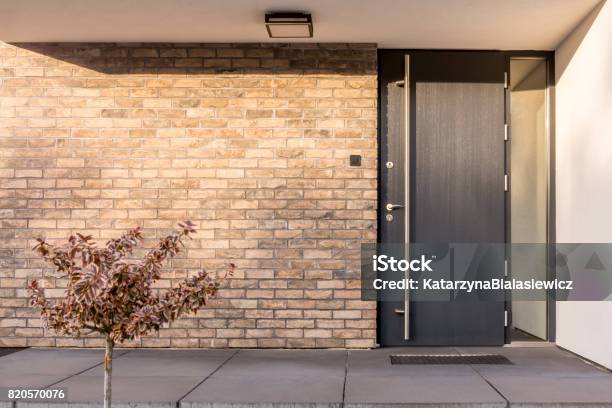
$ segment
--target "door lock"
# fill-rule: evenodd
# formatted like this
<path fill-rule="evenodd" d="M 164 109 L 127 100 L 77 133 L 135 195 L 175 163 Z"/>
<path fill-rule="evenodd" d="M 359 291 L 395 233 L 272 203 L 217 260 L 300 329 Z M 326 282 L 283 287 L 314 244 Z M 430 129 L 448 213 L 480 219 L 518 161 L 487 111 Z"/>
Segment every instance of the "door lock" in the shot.
<path fill-rule="evenodd" d="M 396 204 L 392 204 L 390 203 L 385 205 L 387 206 L 385 207 L 387 211 L 392 211 L 398 209 L 404 208 L 404 206 L 402 205 Z"/>

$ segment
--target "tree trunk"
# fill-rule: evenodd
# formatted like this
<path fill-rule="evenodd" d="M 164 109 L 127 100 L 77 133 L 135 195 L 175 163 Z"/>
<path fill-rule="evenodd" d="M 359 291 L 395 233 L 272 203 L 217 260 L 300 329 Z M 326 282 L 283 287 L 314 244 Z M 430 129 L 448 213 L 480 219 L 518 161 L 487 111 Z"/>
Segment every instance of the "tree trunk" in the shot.
<path fill-rule="evenodd" d="M 104 408 L 111 408 L 111 390 L 112 368 L 112 357 L 114 342 L 108 335 L 106 338 L 106 345 L 104 361 L 104 373 L 105 371 L 104 380 Z"/>

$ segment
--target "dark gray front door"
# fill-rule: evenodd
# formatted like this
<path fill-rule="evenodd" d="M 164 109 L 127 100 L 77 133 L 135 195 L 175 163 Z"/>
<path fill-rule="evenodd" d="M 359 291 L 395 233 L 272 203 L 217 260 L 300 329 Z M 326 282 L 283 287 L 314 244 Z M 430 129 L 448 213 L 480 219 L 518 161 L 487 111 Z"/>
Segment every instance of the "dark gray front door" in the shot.
<path fill-rule="evenodd" d="M 379 55 L 379 68 L 381 107 L 381 177 L 380 242 L 387 243 L 459 243 L 505 242 L 504 141 L 504 55 L 498 52 L 417 51 L 413 52 L 381 51 Z M 504 303 L 500 301 L 484 301 L 475 296 L 473 300 L 452 300 L 441 302 L 379 302 L 380 338 L 382 345 L 496 345 L 504 343 Z M 503 277 L 503 261 L 488 263 L 485 273 L 488 278 Z M 389 203 L 404 205 L 407 209 L 386 210 Z"/>

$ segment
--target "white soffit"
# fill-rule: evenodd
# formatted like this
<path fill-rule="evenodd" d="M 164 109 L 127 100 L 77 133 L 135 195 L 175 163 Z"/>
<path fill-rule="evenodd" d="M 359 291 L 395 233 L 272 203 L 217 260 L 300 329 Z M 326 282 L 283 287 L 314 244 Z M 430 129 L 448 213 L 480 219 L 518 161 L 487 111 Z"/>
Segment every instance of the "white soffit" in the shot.
<path fill-rule="evenodd" d="M 280 41 L 269 39 L 264 24 L 264 14 L 268 11 L 306 11 L 312 13 L 314 25 L 314 38 L 300 41 L 321 42 L 375 42 L 382 48 L 407 48 L 494 49 L 514 50 L 521 49 L 552 50 L 601 0 L 25 0 L 0 0 L 0 41 L 11 42 L 264 42 Z"/>

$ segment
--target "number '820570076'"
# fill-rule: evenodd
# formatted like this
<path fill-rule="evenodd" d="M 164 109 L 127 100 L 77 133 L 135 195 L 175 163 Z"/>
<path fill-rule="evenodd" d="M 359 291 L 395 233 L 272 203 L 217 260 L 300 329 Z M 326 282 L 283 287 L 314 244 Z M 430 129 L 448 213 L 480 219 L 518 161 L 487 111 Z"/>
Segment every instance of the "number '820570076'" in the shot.
<path fill-rule="evenodd" d="M 36 389 L 14 388 L 5 388 L 1 394 L 10 400 L 63 400 L 67 398 L 67 394 L 65 389 Z"/>

